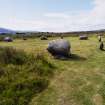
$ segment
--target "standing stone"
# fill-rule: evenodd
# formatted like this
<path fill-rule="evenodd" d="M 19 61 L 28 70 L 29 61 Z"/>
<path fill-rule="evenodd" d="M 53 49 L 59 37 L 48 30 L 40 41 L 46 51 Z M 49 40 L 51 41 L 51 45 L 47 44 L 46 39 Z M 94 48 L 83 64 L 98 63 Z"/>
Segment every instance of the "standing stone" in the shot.
<path fill-rule="evenodd" d="M 103 41 L 102 40 L 102 38 L 100 34 L 98 37 L 99 42 Z"/>
<path fill-rule="evenodd" d="M 6 42 L 12 42 L 14 40 L 10 37 L 5 37 L 4 40 Z"/>
<path fill-rule="evenodd" d="M 47 49 L 49 53 L 50 53 L 54 56 L 61 56 L 66 57 L 70 55 L 70 45 L 69 41 L 61 39 L 57 39 L 59 40 L 54 40 L 50 42 L 49 41 L 48 48 Z"/>
<path fill-rule="evenodd" d="M 41 38 L 39 39 L 44 40 L 48 40 L 47 36 L 41 36 Z"/>
<path fill-rule="evenodd" d="M 81 40 L 88 40 L 88 36 L 86 35 L 82 35 L 78 38 Z"/>
<path fill-rule="evenodd" d="M 102 41 L 100 44 L 100 50 L 104 50 L 104 43 Z"/>

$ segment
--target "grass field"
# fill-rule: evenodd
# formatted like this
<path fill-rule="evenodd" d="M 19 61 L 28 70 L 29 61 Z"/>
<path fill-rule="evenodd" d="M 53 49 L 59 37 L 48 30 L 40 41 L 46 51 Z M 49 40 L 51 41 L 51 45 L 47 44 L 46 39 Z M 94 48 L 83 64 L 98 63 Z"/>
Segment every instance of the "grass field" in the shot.
<path fill-rule="evenodd" d="M 96 37 L 90 37 L 89 40 L 85 41 L 82 41 L 78 40 L 78 37 L 67 37 L 64 39 L 68 39 L 70 41 L 71 45 L 71 49 L 72 55 L 73 57 L 67 60 L 61 60 L 55 59 L 47 53 L 46 49 L 49 41 L 56 38 L 52 38 L 46 41 L 38 39 L 29 39 L 25 41 L 21 40 L 14 40 L 14 42 L 8 43 L 4 42 L 0 42 L 0 46 L 12 46 L 18 49 L 22 49 L 26 52 L 35 54 L 39 53 L 43 53 L 47 58 L 57 66 L 57 70 L 55 71 L 54 76 L 55 77 L 51 78 L 50 83 L 47 89 L 42 92 L 36 96 L 32 98 L 29 105 L 105 105 L 105 52 L 99 50 L 99 43 Z"/>

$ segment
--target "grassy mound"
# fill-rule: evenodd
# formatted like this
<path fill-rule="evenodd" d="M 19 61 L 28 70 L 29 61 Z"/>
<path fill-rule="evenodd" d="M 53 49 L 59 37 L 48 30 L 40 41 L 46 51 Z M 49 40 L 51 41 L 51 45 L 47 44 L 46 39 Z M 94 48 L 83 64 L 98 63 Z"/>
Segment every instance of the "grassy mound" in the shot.
<path fill-rule="evenodd" d="M 43 57 L 45 56 L 41 54 L 39 54 L 35 56 L 31 54 L 27 54 L 23 51 L 17 50 L 13 48 L 9 47 L 1 47 L 0 50 L 0 105 L 28 105 L 28 104 L 33 96 L 42 91 L 48 86 L 50 76 L 52 76 L 55 68 L 53 64 L 48 61 L 47 58 Z"/>

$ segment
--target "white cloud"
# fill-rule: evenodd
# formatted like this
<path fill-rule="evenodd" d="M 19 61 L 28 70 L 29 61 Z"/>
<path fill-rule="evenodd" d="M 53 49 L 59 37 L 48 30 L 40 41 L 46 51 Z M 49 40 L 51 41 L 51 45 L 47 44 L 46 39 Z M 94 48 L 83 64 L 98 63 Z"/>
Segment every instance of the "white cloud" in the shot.
<path fill-rule="evenodd" d="M 105 28 L 105 13 L 104 15 L 105 7 L 105 0 L 93 0 L 93 4 L 94 6 L 92 10 L 90 11 L 78 11 L 78 12 L 74 14 L 60 13 L 56 14 L 58 13 L 53 13 L 51 14 L 50 12 L 50 15 L 45 15 L 48 16 L 51 20 L 56 20 L 54 18 L 58 19 L 57 23 L 56 21 L 55 21 L 52 23 L 53 25 L 54 26 L 55 23 L 55 27 L 54 28 L 53 26 L 53 31 L 56 30 L 61 31 L 59 30 L 64 31 L 74 31 L 89 30 L 101 29 Z M 49 27 L 50 29 L 48 30 L 51 30 L 52 28 L 50 27 Z M 59 16 L 59 20 L 58 18 Z"/>
<path fill-rule="evenodd" d="M 9 28 L 15 30 L 36 30 L 34 31 L 42 30 L 45 26 L 46 28 L 47 23 L 43 21 L 39 20 L 23 20 L 13 19 L 8 21 L 2 22 L 0 22 L 1 23 L 1 27 L 5 27 L 9 29 Z"/>
<path fill-rule="evenodd" d="M 55 18 L 67 18 L 65 19 L 69 18 L 69 15 L 64 13 L 49 13 L 45 14 L 46 17 Z"/>
<path fill-rule="evenodd" d="M 74 31 L 89 30 L 93 30 L 98 29 L 105 28 L 105 13 L 104 15 L 105 7 L 105 0 L 92 0 L 93 6 L 93 8 L 91 10 L 87 11 L 83 10 L 85 11 L 79 11 L 73 12 L 73 11 L 69 13 L 70 12 L 58 13 L 45 13 L 43 17 L 41 19 L 35 20 L 20 20 L 16 19 L 9 22 L 9 25 L 8 23 L 4 24 L 9 28 L 11 25 L 11 28 L 16 29 L 26 30 L 45 31 L 55 31 L 59 32 L 64 31 L 62 32 L 67 31 Z"/>

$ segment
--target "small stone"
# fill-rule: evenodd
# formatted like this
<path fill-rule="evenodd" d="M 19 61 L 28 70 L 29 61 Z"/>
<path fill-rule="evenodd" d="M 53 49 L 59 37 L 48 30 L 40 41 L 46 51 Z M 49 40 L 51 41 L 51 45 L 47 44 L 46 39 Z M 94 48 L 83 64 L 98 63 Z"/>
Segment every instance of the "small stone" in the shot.
<path fill-rule="evenodd" d="M 78 38 L 81 40 L 88 40 L 88 36 L 86 35 L 82 35 Z"/>
<path fill-rule="evenodd" d="M 47 37 L 48 36 L 41 36 L 41 38 L 39 39 L 44 40 L 48 40 Z"/>
<path fill-rule="evenodd" d="M 13 39 L 10 37 L 5 37 L 4 40 L 6 42 L 13 42 Z"/>

